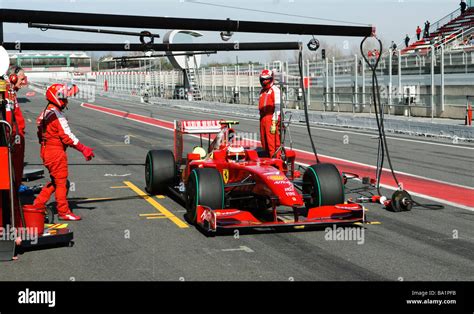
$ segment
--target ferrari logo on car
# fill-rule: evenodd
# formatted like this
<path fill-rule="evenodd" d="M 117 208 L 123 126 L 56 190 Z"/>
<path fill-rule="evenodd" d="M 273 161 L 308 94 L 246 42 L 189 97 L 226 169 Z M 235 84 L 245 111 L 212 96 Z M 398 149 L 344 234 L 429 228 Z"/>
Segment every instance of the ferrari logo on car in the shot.
<path fill-rule="evenodd" d="M 227 184 L 229 180 L 229 171 L 228 169 L 224 169 L 222 173 L 224 184 Z"/>

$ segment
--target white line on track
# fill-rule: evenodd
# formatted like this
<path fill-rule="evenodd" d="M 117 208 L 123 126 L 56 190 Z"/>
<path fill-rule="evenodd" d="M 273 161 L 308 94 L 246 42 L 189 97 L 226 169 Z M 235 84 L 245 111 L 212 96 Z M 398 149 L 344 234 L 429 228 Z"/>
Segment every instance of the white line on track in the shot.
<path fill-rule="evenodd" d="M 473 190 L 474 192 L 474 187 L 467 186 L 463 185 L 439 180 L 417 175 L 412 174 L 400 171 L 396 171 L 396 173 L 434 182 L 451 185 L 454 186 Z M 334 159 L 342 162 L 346 162 L 366 167 L 373 169 L 377 169 L 375 166 L 362 163 L 354 161 L 348 160 L 326 155 L 320 154 L 318 156 Z M 168 130 L 172 130 L 171 128 L 145 122 L 128 117 L 126 119 L 157 127 Z M 294 151 L 305 153 L 312 154 L 312 152 L 306 151 L 301 149 L 293 148 Z M 169 123 L 173 123 L 172 121 L 162 120 L 164 119 L 152 118 L 162 122 Z M 149 117 L 140 114 L 132 113 L 135 115 L 147 118 Z M 108 114 L 123 118 L 123 116 L 117 115 L 112 113 L 108 113 Z M 246 139 L 258 143 L 260 142 L 253 139 Z M 383 170 L 388 172 L 391 170 L 387 168 L 383 168 Z M 91 108 L 87 108 L 101 112 L 102 111 Z M 199 135 L 194 137 L 199 138 Z"/>
<path fill-rule="evenodd" d="M 391 139 L 393 140 L 411 142 L 424 144 L 429 145 L 441 146 L 446 147 L 461 149 L 474 150 L 474 147 L 470 147 L 458 145 L 439 143 L 432 142 L 428 141 L 417 140 L 401 138 L 386 136 L 387 139 Z M 368 137 L 374 137 L 374 134 L 370 134 L 353 131 L 343 130 L 337 130 L 328 128 L 316 127 L 312 126 L 311 129 L 324 131 L 336 133 L 353 134 Z M 239 120 L 256 121 L 258 119 L 245 118 L 238 116 Z M 292 124 L 293 127 L 303 128 L 307 129 L 305 125 Z M 237 117 L 236 115 L 220 114 L 218 116 L 225 116 L 235 118 Z M 379 137 L 375 137 L 376 140 Z M 375 130 L 372 132 L 376 132 Z M 334 126 L 329 126 L 332 127 Z"/>
<path fill-rule="evenodd" d="M 422 144 L 453 148 L 459 149 L 474 150 L 474 147 L 442 143 L 438 143 L 429 141 L 417 140 L 389 136 L 385 137 L 392 140 L 409 142 Z M 368 137 L 374 137 L 374 134 L 369 134 L 361 132 L 352 131 L 346 130 L 339 130 L 328 128 L 318 127 L 312 126 L 311 129 L 337 133 L 351 134 L 363 136 Z M 113 99 L 122 102 L 124 106 L 136 107 L 137 105 L 141 107 L 148 108 L 155 108 L 151 105 L 141 104 L 135 104 L 131 105 L 127 100 L 119 99 Z M 238 117 L 239 120 L 254 121 L 254 122 L 258 120 L 255 118 L 249 118 L 243 117 L 236 115 L 227 114 L 223 113 L 218 116 L 230 117 L 234 118 Z M 209 114 L 217 115 L 216 114 L 209 112 L 197 110 L 193 110 L 194 113 Z M 299 128 L 306 128 L 306 126 L 295 123 L 291 126 Z M 168 108 L 170 109 L 181 112 L 186 109 L 175 108 Z M 110 101 L 113 100 L 111 99 L 102 97 Z M 332 128 L 335 126 L 327 126 Z M 376 132 L 375 130 L 372 132 Z"/>
<path fill-rule="evenodd" d="M 462 209 L 474 212 L 474 208 L 459 204 L 455 203 L 445 200 L 433 197 L 423 194 L 412 192 L 410 190 L 410 194 L 418 197 L 443 204 Z M 393 189 L 394 187 L 384 184 L 380 184 L 380 186 L 386 189 Z M 307 167 L 311 166 L 310 165 L 305 163 L 299 162 L 294 162 L 297 164 Z M 439 182 L 444 183 L 446 182 L 443 182 L 439 181 Z M 359 181 L 361 181 L 360 178 Z"/>

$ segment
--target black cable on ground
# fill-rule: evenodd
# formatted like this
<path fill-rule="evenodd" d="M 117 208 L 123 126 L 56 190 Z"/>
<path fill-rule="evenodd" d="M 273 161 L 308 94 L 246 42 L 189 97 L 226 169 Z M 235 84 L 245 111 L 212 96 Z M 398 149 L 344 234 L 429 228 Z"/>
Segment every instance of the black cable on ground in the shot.
<path fill-rule="evenodd" d="M 383 117 L 383 108 L 381 105 L 379 89 L 377 75 L 376 71 L 379 63 L 381 59 L 381 52 L 383 48 L 382 42 L 378 38 L 377 40 L 379 44 L 379 55 L 376 59 L 374 64 L 371 63 L 366 56 L 363 50 L 363 46 L 368 37 L 366 37 L 361 43 L 360 48 L 361 54 L 363 58 L 368 65 L 371 70 L 372 74 L 372 96 L 374 104 L 374 108 L 378 130 L 379 136 L 379 142 L 377 164 L 376 172 L 377 186 L 377 190 L 380 195 L 380 186 L 381 178 L 383 171 L 383 166 L 387 149 L 385 143 Z M 390 167 L 395 181 L 399 187 L 398 181 L 392 167 L 390 162 Z"/>
<path fill-rule="evenodd" d="M 440 210 L 445 208 L 445 206 L 436 204 L 424 204 L 417 202 L 416 201 L 412 199 L 412 204 L 413 202 L 414 207 L 421 207 L 426 209 L 435 210 Z"/>
<path fill-rule="evenodd" d="M 299 66 L 300 80 L 300 86 L 303 92 L 303 100 L 305 117 L 308 134 L 314 155 L 315 155 L 316 161 L 318 164 L 321 163 L 318 155 L 317 150 L 312 137 L 309 119 L 308 109 L 308 105 L 304 85 L 303 61 L 303 52 L 302 48 L 300 48 L 299 55 L 299 60 L 298 62 Z"/>

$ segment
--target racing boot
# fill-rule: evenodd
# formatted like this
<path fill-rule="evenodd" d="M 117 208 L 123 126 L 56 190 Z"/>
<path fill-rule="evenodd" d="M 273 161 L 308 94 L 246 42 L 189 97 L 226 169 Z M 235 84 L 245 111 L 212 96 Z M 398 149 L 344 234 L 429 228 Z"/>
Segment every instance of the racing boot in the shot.
<path fill-rule="evenodd" d="M 75 214 L 71 212 L 69 212 L 65 214 L 58 214 L 58 219 L 64 221 L 78 221 L 82 219 L 80 216 Z"/>

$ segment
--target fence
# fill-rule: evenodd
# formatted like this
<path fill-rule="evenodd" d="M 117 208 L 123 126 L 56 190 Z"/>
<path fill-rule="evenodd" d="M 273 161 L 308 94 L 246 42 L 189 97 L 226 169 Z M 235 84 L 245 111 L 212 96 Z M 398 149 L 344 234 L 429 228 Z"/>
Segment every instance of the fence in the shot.
<path fill-rule="evenodd" d="M 399 51 L 392 52 L 383 57 L 377 71 L 380 86 L 382 102 L 386 105 L 388 113 L 421 116 L 433 116 L 460 118 L 464 117 L 466 95 L 471 94 L 474 87 L 474 51 L 448 51 L 441 47 L 440 51 L 433 53 L 405 55 L 400 55 Z M 309 85 L 306 90 L 310 110 L 349 112 L 373 112 L 373 99 L 371 91 L 372 79 L 370 69 L 360 57 L 342 60 L 329 59 L 304 62 L 303 71 L 306 80 Z M 255 105 L 258 100 L 260 89 L 258 76 L 262 69 L 269 68 L 276 70 L 276 79 L 281 85 L 288 107 L 301 107 L 301 95 L 299 69 L 296 63 L 276 61 L 269 64 L 253 65 L 241 65 L 206 68 L 199 69 L 199 87 L 204 100 L 229 103 L 238 103 Z M 146 89 L 151 97 L 158 97 L 170 99 L 187 98 L 189 93 L 183 84 L 183 73 L 179 71 L 161 71 L 151 68 L 146 71 L 120 70 L 88 73 L 84 76 L 71 78 L 82 83 L 95 84 L 96 90 L 125 95 L 139 95 Z"/>

